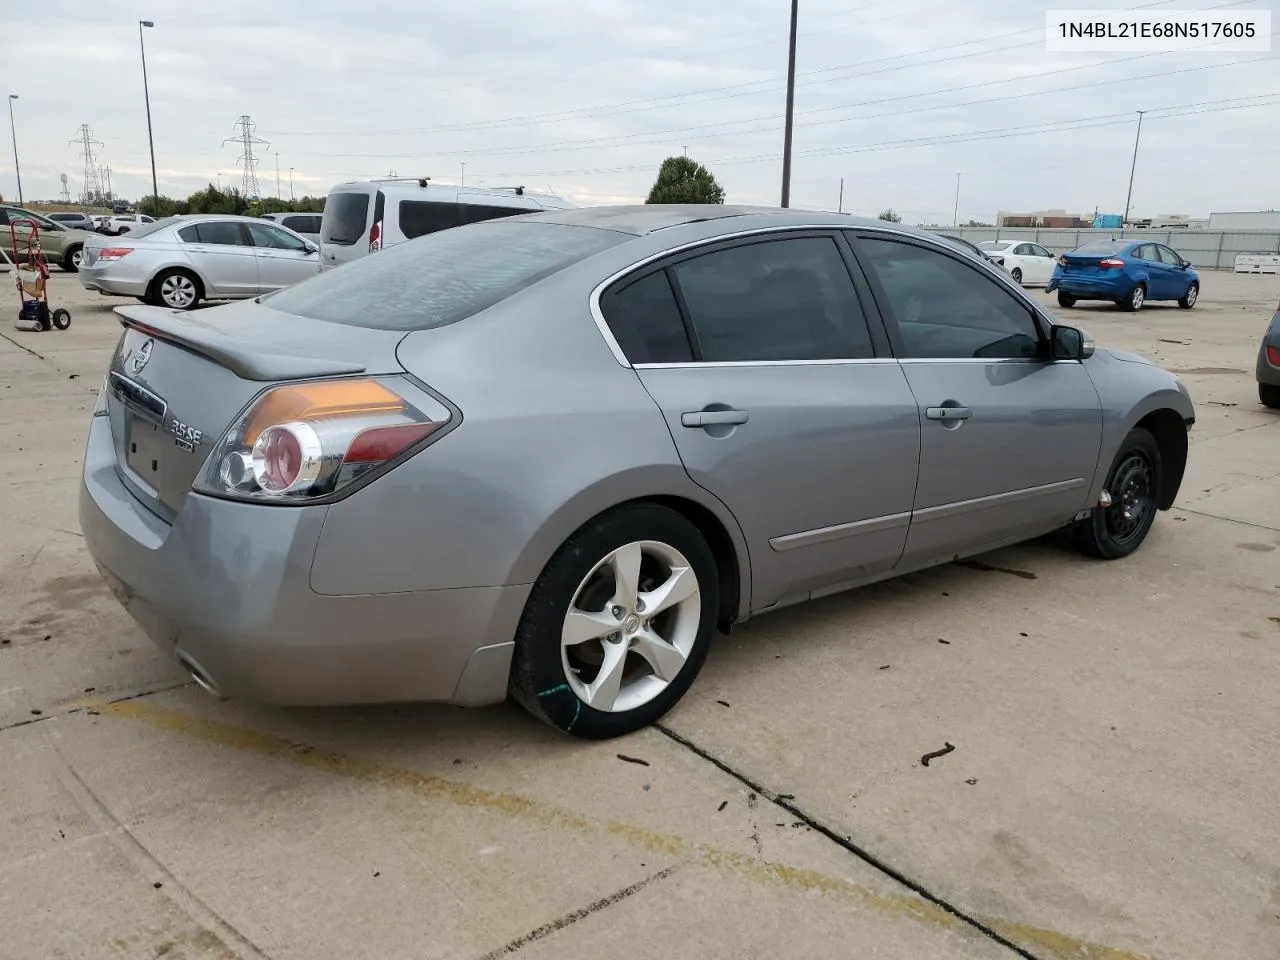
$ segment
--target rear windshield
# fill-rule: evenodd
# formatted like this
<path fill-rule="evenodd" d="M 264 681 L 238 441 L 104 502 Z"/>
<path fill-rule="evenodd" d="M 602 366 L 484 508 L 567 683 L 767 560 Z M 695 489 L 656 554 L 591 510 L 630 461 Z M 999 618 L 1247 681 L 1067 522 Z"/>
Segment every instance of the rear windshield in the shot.
<path fill-rule="evenodd" d="M 627 235 L 594 228 L 556 224 L 496 220 L 437 232 L 383 250 L 274 293 L 264 300 L 274 309 L 308 318 L 363 327 L 397 330 L 420 330 L 443 326 L 473 315 L 575 262 L 628 239 Z"/>
<path fill-rule="evenodd" d="M 986 250 L 994 250 L 1001 249 L 1010 245 L 1011 241 L 987 240 L 989 241 L 983 241 L 978 244 L 979 247 Z"/>
<path fill-rule="evenodd" d="M 1073 254 L 1107 254 L 1119 252 L 1129 245 L 1132 241 L 1099 240 L 1086 243 L 1069 252 Z"/>
<path fill-rule="evenodd" d="M 322 242 L 347 246 L 355 244 L 365 236 L 370 196 L 366 193 L 335 193 L 328 196 L 323 214 L 321 238 Z"/>
<path fill-rule="evenodd" d="M 176 221 L 174 217 L 143 223 L 135 226 L 131 226 L 129 231 L 125 236 L 129 239 L 140 239 L 171 225 Z"/>

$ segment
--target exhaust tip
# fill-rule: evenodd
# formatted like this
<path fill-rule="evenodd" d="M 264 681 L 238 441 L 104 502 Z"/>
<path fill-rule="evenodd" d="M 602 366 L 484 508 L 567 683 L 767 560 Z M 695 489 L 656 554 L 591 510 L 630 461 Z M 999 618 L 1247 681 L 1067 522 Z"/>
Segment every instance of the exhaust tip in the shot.
<path fill-rule="evenodd" d="M 228 699 L 221 692 L 216 684 L 208 674 L 194 660 L 184 653 L 177 653 L 177 659 L 179 664 L 189 675 L 195 684 L 206 692 L 220 700 Z"/>

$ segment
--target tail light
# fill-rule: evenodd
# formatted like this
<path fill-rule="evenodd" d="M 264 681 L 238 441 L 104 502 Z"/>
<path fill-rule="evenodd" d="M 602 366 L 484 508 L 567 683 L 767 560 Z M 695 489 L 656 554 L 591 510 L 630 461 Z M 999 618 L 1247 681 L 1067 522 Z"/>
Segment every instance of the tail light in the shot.
<path fill-rule="evenodd" d="M 206 463 L 193 489 L 199 492 L 262 502 L 306 503 L 334 494 L 372 473 L 391 466 L 448 421 L 447 415 L 434 421 L 393 388 L 389 380 L 357 379 L 286 385 L 270 389 L 254 401 L 222 439 Z"/>
<path fill-rule="evenodd" d="M 97 261 L 117 261 L 132 253 L 134 248 L 120 247 L 114 247 L 112 248 L 105 248 L 98 252 Z"/>
<path fill-rule="evenodd" d="M 1268 345 L 1266 349 L 1266 356 L 1269 364 L 1280 369 L 1280 348 Z"/>
<path fill-rule="evenodd" d="M 369 239 L 369 251 L 372 252 L 381 249 L 381 245 L 382 223 L 379 221 L 374 223 L 370 230 Z"/>
<path fill-rule="evenodd" d="M 1100 261 L 1098 265 L 1102 268 L 1107 269 L 1116 269 L 1123 268 L 1125 264 L 1122 259 L 1109 258 Z"/>

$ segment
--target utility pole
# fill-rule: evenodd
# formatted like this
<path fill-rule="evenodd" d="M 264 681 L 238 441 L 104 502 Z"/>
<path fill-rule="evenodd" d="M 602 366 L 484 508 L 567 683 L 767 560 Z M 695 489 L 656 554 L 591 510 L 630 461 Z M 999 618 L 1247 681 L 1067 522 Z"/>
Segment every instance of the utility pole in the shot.
<path fill-rule="evenodd" d="M 277 193 L 277 198 L 282 199 L 280 172 L 279 163 L 279 156 L 278 151 L 274 151 L 275 155 L 276 167 Z"/>
<path fill-rule="evenodd" d="M 143 28 L 154 28 L 154 22 L 147 20 L 139 20 L 139 35 L 144 85 L 144 95 L 146 103 L 146 110 L 150 156 L 153 185 L 153 215 L 158 217 L 158 185 L 157 181 L 151 117 L 149 103 L 149 94 L 145 58 L 145 46 L 143 40 Z"/>
<path fill-rule="evenodd" d="M 1145 111 L 1138 112 L 1138 119 L 1132 163 L 1124 214 L 1122 222 L 1122 231 L 1128 222 L 1136 162 L 1138 152 L 1142 122 L 1142 118 Z"/>
<path fill-rule="evenodd" d="M 249 115 L 241 115 L 237 122 L 241 132 L 236 136 L 224 139 L 223 146 L 232 141 L 242 144 L 242 155 L 238 161 L 243 166 L 242 179 L 242 193 L 246 200 L 257 199 L 260 190 L 256 167 L 258 159 L 253 150 L 254 146 L 261 145 L 270 148 L 270 143 L 255 136 L 254 131 L 255 125 Z"/>
<path fill-rule="evenodd" d="M 781 196 L 781 207 L 788 208 L 790 204 L 791 160 L 793 129 L 796 46 L 798 14 L 798 0 L 792 0 L 791 5 L 788 67 Z"/>
<path fill-rule="evenodd" d="M 289 171 L 289 179 L 291 194 L 291 201 L 295 200 L 294 189 L 293 176 L 294 168 L 290 166 Z"/>
<path fill-rule="evenodd" d="M 960 190 L 961 173 L 956 173 L 955 205 L 953 216 L 953 228 L 958 226 L 958 209 Z"/>
<path fill-rule="evenodd" d="M 838 209 L 838 213 L 842 213 L 843 187 L 844 179 L 842 176 L 840 179 L 839 194 Z"/>
<path fill-rule="evenodd" d="M 465 186 L 465 169 L 466 163 L 464 160 L 461 164 L 461 186 Z"/>
<path fill-rule="evenodd" d="M 24 203 L 23 198 L 18 157 L 18 152 L 16 138 L 16 129 L 14 125 L 13 103 L 20 98 L 15 94 L 8 94 L 8 100 L 11 124 L 11 133 L 13 144 L 15 168 L 15 174 L 17 181 L 18 199 L 20 207 Z"/>

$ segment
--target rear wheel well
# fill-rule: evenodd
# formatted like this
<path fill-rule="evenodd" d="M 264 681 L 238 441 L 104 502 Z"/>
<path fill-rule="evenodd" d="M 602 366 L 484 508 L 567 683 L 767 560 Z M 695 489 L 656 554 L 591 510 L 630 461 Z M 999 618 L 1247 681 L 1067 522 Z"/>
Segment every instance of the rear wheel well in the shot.
<path fill-rule="evenodd" d="M 720 609 L 717 613 L 717 625 L 722 632 L 728 633 L 737 618 L 741 590 L 738 559 L 733 541 L 721 521 L 707 508 L 691 500 L 676 496 L 663 495 L 645 498 L 635 502 L 653 502 L 678 512 L 696 526 L 708 543 L 716 560 L 719 582 Z"/>
<path fill-rule="evenodd" d="M 1188 451 L 1188 441 L 1186 425 L 1182 417 L 1172 409 L 1165 408 L 1148 413 L 1135 426 L 1146 430 L 1155 438 L 1160 450 L 1162 467 L 1160 509 L 1166 510 L 1172 507 L 1184 475 Z"/>

